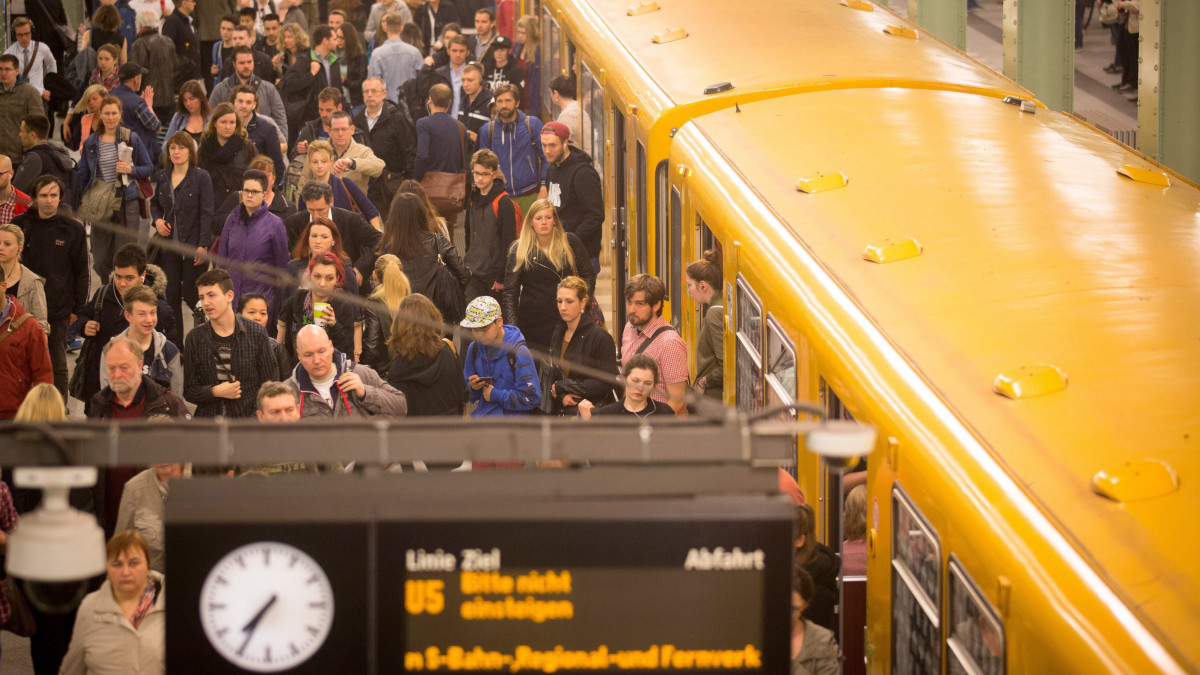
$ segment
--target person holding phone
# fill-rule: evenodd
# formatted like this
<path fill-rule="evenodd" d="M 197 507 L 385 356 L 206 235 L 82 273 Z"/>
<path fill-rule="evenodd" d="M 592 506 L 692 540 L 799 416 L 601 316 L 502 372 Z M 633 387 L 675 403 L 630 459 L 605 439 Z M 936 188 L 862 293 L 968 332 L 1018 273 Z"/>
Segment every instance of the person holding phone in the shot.
<path fill-rule="evenodd" d="M 467 348 L 463 376 L 470 390 L 468 399 L 477 405 L 471 416 L 492 416 L 525 415 L 538 406 L 541 398 L 540 384 L 531 353 L 520 330 L 516 326 L 504 324 L 499 303 L 491 296 L 479 296 L 468 305 L 465 316 L 460 325 L 471 330 L 474 342 Z"/>

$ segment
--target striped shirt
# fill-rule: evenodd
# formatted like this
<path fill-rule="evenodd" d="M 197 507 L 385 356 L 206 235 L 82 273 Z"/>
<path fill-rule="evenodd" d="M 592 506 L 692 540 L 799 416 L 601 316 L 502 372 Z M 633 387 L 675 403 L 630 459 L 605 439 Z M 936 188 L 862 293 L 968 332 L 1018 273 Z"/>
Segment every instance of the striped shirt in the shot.
<path fill-rule="evenodd" d="M 117 182 L 117 178 L 116 165 L 118 161 L 118 151 L 116 142 L 108 143 L 101 141 L 98 145 L 98 171 L 100 179 L 106 182 L 114 184 Z"/>

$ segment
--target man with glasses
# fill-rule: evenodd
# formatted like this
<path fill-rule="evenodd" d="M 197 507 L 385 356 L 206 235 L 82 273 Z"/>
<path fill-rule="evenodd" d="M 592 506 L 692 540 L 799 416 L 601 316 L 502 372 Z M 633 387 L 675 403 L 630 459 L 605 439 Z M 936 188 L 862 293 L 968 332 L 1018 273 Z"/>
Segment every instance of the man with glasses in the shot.
<path fill-rule="evenodd" d="M 359 186 L 365 193 L 368 189 L 369 178 L 379 178 L 385 167 L 385 162 L 377 157 L 371 148 L 355 140 L 355 127 L 348 112 L 340 110 L 330 116 L 329 139 L 334 151 L 332 173 L 344 179 L 351 180 Z"/>
<path fill-rule="evenodd" d="M 7 157 L 9 161 L 4 179 L 6 187 L 11 178 L 12 166 L 20 162 L 22 154 L 19 132 L 21 120 L 32 114 L 46 114 L 40 92 L 31 85 L 26 83 L 18 84 L 20 61 L 16 56 L 7 53 L 0 56 L 0 153 Z M 26 196 L 26 206 L 29 200 Z"/>
<path fill-rule="evenodd" d="M 361 84 L 365 107 L 353 118 L 354 128 L 363 134 L 366 144 L 386 166 L 379 177 L 370 179 L 367 195 L 381 212 L 386 214 L 391 198 L 397 191 L 402 180 L 411 177 L 416 148 L 416 134 L 414 125 L 406 109 L 385 98 L 387 91 L 384 79 L 377 77 L 370 77 Z"/>
<path fill-rule="evenodd" d="M 57 63 L 48 45 L 32 40 L 33 23 L 28 17 L 21 17 L 14 20 L 13 25 L 16 41 L 4 53 L 18 57 L 18 70 L 40 94 L 43 100 L 48 102 L 51 96 L 44 84 L 45 73 L 57 72 Z"/>

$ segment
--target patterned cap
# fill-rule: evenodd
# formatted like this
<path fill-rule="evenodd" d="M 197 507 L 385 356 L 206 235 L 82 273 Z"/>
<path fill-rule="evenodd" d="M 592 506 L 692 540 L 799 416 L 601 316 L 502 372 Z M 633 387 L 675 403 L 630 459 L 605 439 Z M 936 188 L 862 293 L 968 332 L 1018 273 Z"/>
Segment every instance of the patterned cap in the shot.
<path fill-rule="evenodd" d="M 464 319 L 459 323 L 462 327 L 471 329 L 487 327 L 501 317 L 501 309 L 499 303 L 493 298 L 489 296 L 478 296 L 467 307 Z"/>

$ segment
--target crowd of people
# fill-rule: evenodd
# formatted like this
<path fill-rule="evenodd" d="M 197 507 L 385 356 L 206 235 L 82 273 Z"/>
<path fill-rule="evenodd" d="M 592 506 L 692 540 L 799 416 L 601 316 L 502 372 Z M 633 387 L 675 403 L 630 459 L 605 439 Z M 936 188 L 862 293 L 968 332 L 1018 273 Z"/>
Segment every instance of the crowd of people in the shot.
<path fill-rule="evenodd" d="M 688 294 L 707 309 L 693 346 L 662 315 L 666 292 L 662 279 L 640 273 L 624 283 L 627 323 L 614 339 L 596 297 L 604 213 L 602 183 L 591 158 L 574 143 L 582 130 L 573 77 L 555 76 L 547 90 L 563 112 L 557 121 L 540 120 L 538 22 L 516 16 L 513 0 L 334 0 L 98 1 L 72 44 L 59 0 L 26 4 L 39 12 L 12 22 L 16 41 L 0 61 L 0 419 L 32 422 L 64 420 L 74 398 L 94 420 L 245 418 L 267 423 L 410 416 L 632 415 L 642 420 L 688 415 L 699 401 L 722 398 L 724 313 L 719 253 L 709 252 L 686 268 Z M 192 466 L 108 468 L 97 486 L 72 496 L 77 506 L 95 514 L 110 535 L 108 572 L 77 614 L 63 617 L 38 613 L 32 652 L 36 672 L 162 672 L 164 596 L 162 510 L 172 481 L 190 476 Z M 210 469 L 235 476 L 344 471 L 346 466 L 284 463 Z M 35 498 L 1 488 L 0 529 L 8 531 Z M 797 577 L 797 602 L 823 608 L 823 595 Z M 824 635 L 801 624 L 799 643 L 827 644 Z M 695 351 L 696 379 L 688 377 L 689 349 Z"/>

